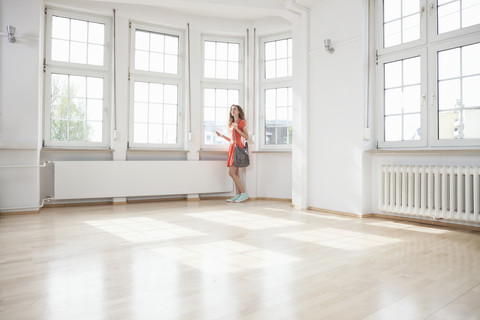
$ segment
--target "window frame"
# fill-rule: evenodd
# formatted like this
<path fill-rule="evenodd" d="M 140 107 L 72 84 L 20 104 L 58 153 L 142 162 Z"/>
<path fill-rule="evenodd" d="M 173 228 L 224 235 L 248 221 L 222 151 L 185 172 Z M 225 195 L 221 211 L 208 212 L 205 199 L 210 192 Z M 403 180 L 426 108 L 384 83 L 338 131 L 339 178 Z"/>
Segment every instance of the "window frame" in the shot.
<path fill-rule="evenodd" d="M 245 90 L 244 86 L 245 72 L 245 38 L 242 36 L 230 36 L 206 34 L 202 34 L 201 39 L 201 84 L 200 88 L 201 92 L 201 113 L 200 117 L 201 135 L 201 148 L 205 150 L 218 151 L 228 151 L 229 143 L 221 145 L 217 144 L 206 144 L 205 139 L 204 121 L 205 117 L 204 93 L 206 89 L 216 89 L 239 90 L 239 99 L 238 103 L 243 109 L 246 115 L 247 113 L 244 95 Z M 205 78 L 205 41 L 219 42 L 234 43 L 239 44 L 239 67 L 238 74 L 239 76 L 237 80 L 218 78 Z M 225 128 L 227 128 L 228 120 L 226 117 L 225 122 Z M 230 105 L 226 107 L 230 109 Z"/>
<path fill-rule="evenodd" d="M 128 140 L 128 149 L 136 149 L 183 150 L 185 143 L 185 120 L 184 116 L 185 112 L 184 85 L 184 36 L 184 31 L 178 29 L 152 25 L 131 21 L 129 22 L 130 30 L 129 77 L 129 118 L 128 125 L 129 129 Z M 134 143 L 134 85 L 136 81 L 141 82 L 153 83 L 167 85 L 177 85 L 177 142 L 174 144 L 158 143 Z M 135 34 L 137 30 L 153 33 L 158 33 L 166 35 L 178 37 L 178 49 L 177 72 L 176 74 L 155 71 L 135 70 Z"/>
<path fill-rule="evenodd" d="M 111 77 L 111 53 L 110 45 L 113 40 L 111 30 L 112 19 L 109 17 L 92 14 L 66 10 L 49 7 L 46 7 L 45 24 L 44 79 L 44 97 L 43 102 L 44 106 L 43 117 L 44 128 L 43 129 L 43 136 L 44 146 L 51 147 L 71 148 L 78 147 L 92 148 L 107 147 L 110 145 L 111 129 L 111 99 L 110 95 Z M 104 97 L 103 101 L 102 124 L 102 142 L 73 141 L 55 141 L 50 139 L 51 91 L 51 74 L 57 74 L 103 78 L 104 83 L 103 90 Z M 104 49 L 104 61 L 103 66 L 99 66 L 79 63 L 56 61 L 51 59 L 52 51 L 52 16 L 58 16 L 66 18 L 104 24 L 105 28 Z"/>
<path fill-rule="evenodd" d="M 292 151 L 292 144 L 265 144 L 266 128 L 266 110 L 265 102 L 266 98 L 265 93 L 267 89 L 290 88 L 293 90 L 293 73 L 291 77 L 282 77 L 265 79 L 265 43 L 287 39 L 292 39 L 293 44 L 293 38 L 291 32 L 285 32 L 281 33 L 275 34 L 259 38 L 259 75 L 260 79 L 259 94 L 259 119 L 258 130 L 259 134 L 257 143 L 259 147 L 259 150 L 266 151 Z M 294 58 L 292 54 L 292 64 Z"/>
<path fill-rule="evenodd" d="M 425 10 L 423 18 L 426 29 L 423 34 L 421 30 L 421 36 L 425 36 L 425 41 L 416 41 L 383 49 L 383 0 L 375 0 L 375 23 L 377 27 L 372 31 L 375 37 L 376 55 L 376 68 L 375 73 L 376 81 L 374 102 L 376 102 L 377 138 L 377 149 L 384 149 L 392 148 L 397 149 L 427 149 L 432 148 L 455 149 L 463 147 L 480 147 L 480 139 L 438 139 L 438 132 L 438 76 L 437 59 L 439 51 L 457 48 L 480 42 L 480 23 L 475 25 L 441 34 L 437 34 L 438 17 L 437 12 L 437 0 L 426 5 L 425 0 L 420 0 L 421 6 L 425 4 Z M 422 136 L 418 143 L 414 141 L 385 141 L 384 131 L 385 127 L 384 116 L 384 63 L 391 62 L 415 56 L 415 52 L 421 52 L 421 74 L 422 110 L 421 116 Z"/>

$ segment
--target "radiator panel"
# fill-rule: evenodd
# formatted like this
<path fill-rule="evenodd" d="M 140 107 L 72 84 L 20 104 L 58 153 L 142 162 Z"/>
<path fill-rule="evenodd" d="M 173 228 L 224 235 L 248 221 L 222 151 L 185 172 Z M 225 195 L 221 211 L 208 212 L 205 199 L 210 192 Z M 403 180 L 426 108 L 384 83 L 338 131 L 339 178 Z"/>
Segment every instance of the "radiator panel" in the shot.
<path fill-rule="evenodd" d="M 480 223 L 480 167 L 427 166 L 389 165 L 383 165 L 381 169 L 379 181 L 379 209 L 383 211 L 407 215 L 472 223 Z"/>
<path fill-rule="evenodd" d="M 180 195 L 229 192 L 233 191 L 233 182 L 229 176 L 225 161 L 55 161 L 54 166 L 54 199 L 76 199 L 118 197 L 152 196 L 165 195 Z"/>

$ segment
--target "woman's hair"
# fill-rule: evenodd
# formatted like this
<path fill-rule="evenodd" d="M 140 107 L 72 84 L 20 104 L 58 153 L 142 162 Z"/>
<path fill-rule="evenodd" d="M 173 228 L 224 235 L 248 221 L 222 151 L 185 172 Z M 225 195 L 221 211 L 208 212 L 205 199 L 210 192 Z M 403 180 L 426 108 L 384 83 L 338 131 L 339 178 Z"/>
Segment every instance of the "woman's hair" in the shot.
<path fill-rule="evenodd" d="M 234 119 L 233 115 L 231 113 L 233 107 L 236 107 L 238 109 L 239 113 L 238 117 L 242 120 L 245 120 L 245 115 L 243 109 L 238 105 L 233 104 L 230 108 L 229 112 L 229 116 L 228 127 L 232 127 L 231 126 L 235 120 Z"/>

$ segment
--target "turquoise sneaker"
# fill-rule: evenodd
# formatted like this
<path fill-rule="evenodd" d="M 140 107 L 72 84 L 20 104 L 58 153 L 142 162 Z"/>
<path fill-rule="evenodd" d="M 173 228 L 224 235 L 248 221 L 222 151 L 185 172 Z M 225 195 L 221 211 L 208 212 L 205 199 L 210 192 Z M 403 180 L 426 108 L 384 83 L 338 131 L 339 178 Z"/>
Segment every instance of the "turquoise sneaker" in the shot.
<path fill-rule="evenodd" d="M 240 194 L 238 194 L 232 198 L 228 199 L 227 198 L 227 202 L 235 202 L 240 196 Z"/>
<path fill-rule="evenodd" d="M 248 199 L 248 197 L 247 193 L 243 193 L 234 201 L 237 203 L 243 202 L 244 201 Z"/>

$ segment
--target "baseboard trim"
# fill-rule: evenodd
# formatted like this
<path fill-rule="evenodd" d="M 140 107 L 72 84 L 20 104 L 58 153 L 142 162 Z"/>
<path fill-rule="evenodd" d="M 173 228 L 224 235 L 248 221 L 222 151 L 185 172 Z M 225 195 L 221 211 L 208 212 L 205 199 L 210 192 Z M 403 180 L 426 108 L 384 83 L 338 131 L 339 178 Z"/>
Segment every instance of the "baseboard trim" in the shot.
<path fill-rule="evenodd" d="M 480 232 L 480 226 L 467 225 L 463 224 L 459 224 L 451 222 L 447 222 L 435 220 L 429 220 L 410 217 L 391 215 L 385 214 L 369 213 L 366 218 L 374 218 L 399 221 L 416 223 L 421 224 L 425 224 L 433 226 L 447 227 L 449 228 Z"/>
<path fill-rule="evenodd" d="M 40 208 L 39 210 L 23 211 L 11 211 L 1 212 L 0 210 L 0 216 L 4 216 L 19 215 L 35 214 L 39 214 L 40 212 Z"/>
<path fill-rule="evenodd" d="M 366 215 L 362 215 L 346 212 L 333 210 L 320 208 L 313 207 L 309 206 L 308 209 L 311 210 L 325 213 L 339 215 L 357 218 L 364 218 L 365 216 Z"/>
<path fill-rule="evenodd" d="M 280 201 L 290 202 L 293 200 L 290 198 L 281 198 L 265 197 L 258 197 L 254 198 L 249 198 L 252 200 L 263 200 Z"/>

